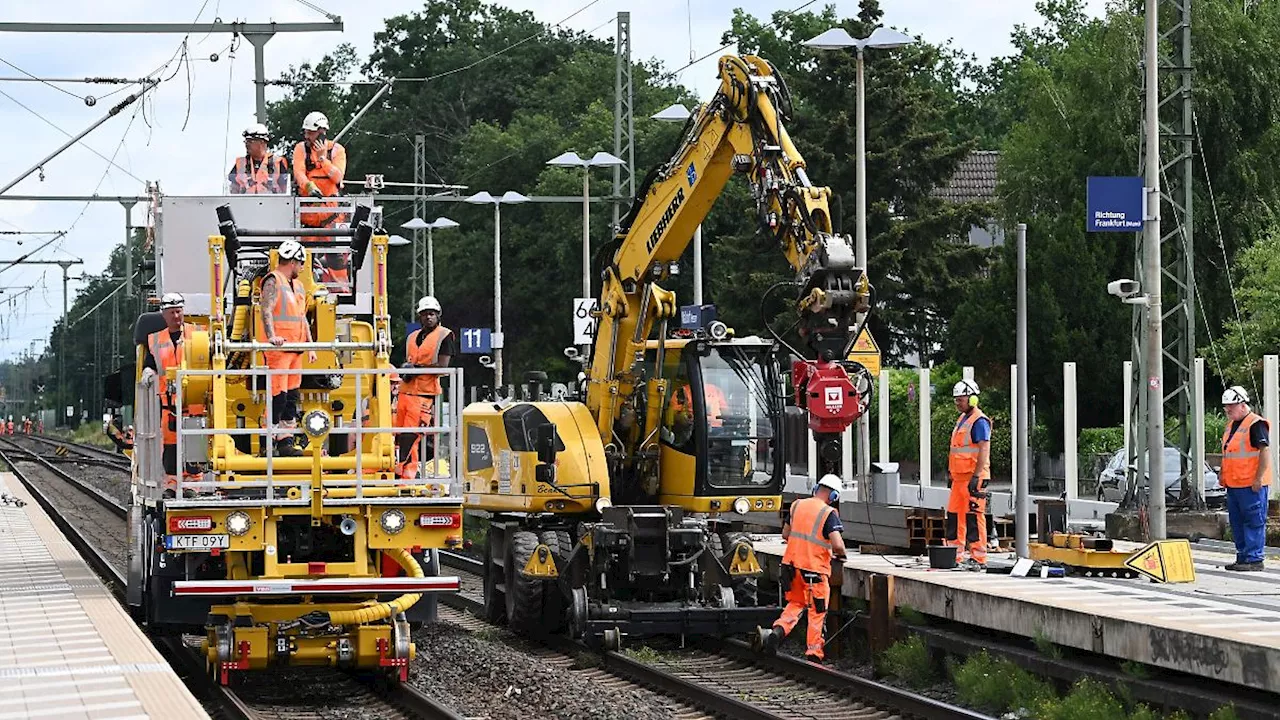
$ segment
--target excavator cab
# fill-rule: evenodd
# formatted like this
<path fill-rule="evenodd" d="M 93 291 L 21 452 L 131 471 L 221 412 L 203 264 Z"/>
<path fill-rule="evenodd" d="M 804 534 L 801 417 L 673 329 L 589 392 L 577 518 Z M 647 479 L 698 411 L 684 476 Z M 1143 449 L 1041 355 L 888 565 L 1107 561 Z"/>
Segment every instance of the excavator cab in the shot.
<path fill-rule="evenodd" d="M 784 451 L 781 424 L 784 392 L 777 363 L 771 351 L 771 343 L 755 338 L 738 340 L 677 339 L 664 342 L 660 352 L 657 341 L 650 342 L 645 355 L 651 378 L 660 375 L 668 381 L 668 392 L 661 420 L 659 460 L 660 493 L 657 502 L 699 512 L 774 511 L 784 478 Z M 660 355 L 663 367 L 656 367 Z"/>

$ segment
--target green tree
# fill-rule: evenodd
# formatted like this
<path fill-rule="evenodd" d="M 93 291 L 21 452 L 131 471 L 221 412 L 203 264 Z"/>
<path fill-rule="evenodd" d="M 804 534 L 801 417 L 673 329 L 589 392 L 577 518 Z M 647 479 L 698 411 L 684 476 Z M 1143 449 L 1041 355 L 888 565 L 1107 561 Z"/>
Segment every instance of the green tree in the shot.
<path fill-rule="evenodd" d="M 1227 382 L 1253 389 L 1261 387 L 1262 354 L 1280 347 L 1280 317 L 1275 310 L 1280 304 L 1280 226 L 1272 224 L 1254 244 L 1239 255 L 1234 269 L 1238 280 L 1237 293 L 1241 317 L 1240 322 L 1229 322 L 1215 347 L 1209 346 L 1202 349 L 1201 353 L 1219 360 Z"/>

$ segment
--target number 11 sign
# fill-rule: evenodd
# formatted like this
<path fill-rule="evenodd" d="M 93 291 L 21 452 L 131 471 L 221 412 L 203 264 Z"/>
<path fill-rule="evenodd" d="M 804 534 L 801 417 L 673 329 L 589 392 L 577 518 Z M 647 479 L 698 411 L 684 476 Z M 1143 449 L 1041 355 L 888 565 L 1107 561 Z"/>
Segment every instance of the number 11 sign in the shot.
<path fill-rule="evenodd" d="M 485 354 L 492 352 L 492 341 L 491 328 L 462 328 L 460 332 L 461 340 L 461 353 L 466 354 Z"/>

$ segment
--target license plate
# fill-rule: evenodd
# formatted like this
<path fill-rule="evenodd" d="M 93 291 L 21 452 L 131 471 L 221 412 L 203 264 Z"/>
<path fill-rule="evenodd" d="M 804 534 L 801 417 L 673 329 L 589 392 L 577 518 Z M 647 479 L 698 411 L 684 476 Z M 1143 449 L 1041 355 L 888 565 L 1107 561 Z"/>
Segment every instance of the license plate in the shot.
<path fill-rule="evenodd" d="M 192 534 L 190 535 L 166 535 L 166 548 L 172 550 L 199 550 L 229 547 L 229 534 Z"/>

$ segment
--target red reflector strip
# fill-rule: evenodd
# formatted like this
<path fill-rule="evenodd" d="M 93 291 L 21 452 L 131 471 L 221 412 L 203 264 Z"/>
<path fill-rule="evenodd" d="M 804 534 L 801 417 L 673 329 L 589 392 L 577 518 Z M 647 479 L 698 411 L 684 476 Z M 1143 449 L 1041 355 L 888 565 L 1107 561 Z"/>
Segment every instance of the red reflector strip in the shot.
<path fill-rule="evenodd" d="M 212 530 L 214 525 L 212 516 L 170 516 L 169 523 L 170 534 L 194 531 L 205 531 Z"/>
<path fill-rule="evenodd" d="M 455 529 L 461 527 L 462 519 L 461 514 L 424 514 L 419 515 L 418 522 L 419 527 L 450 529 Z"/>
<path fill-rule="evenodd" d="M 455 592 L 459 590 L 459 579 L 455 576 L 442 577 L 412 578 L 407 577 L 295 580 L 229 581 L 176 581 L 172 590 L 175 596 L 287 595 L 314 594 L 394 593 L 405 592 Z"/>

